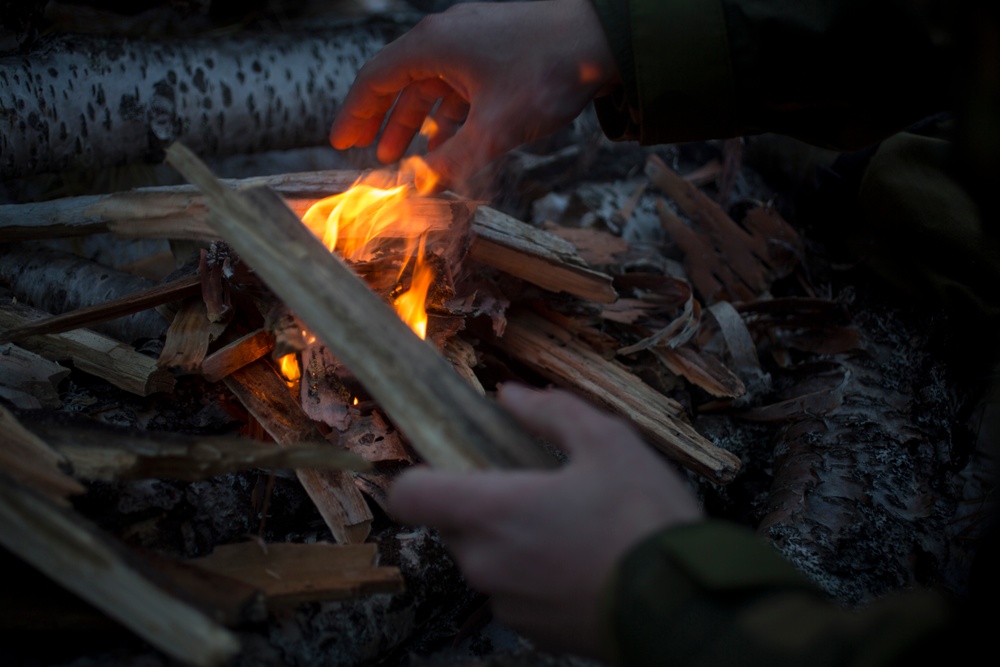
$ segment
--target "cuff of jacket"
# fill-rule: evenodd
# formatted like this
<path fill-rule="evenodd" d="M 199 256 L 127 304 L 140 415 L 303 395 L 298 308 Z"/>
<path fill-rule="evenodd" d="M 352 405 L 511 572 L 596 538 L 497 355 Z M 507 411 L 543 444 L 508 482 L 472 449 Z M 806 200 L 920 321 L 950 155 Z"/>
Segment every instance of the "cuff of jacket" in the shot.
<path fill-rule="evenodd" d="M 739 134 L 731 111 L 735 108 L 734 89 L 723 8 L 718 0 L 660 0 L 652 3 L 633 0 L 592 0 L 612 49 L 622 82 L 619 90 L 594 102 L 604 132 L 612 139 L 637 139 L 644 144 L 684 142 Z"/>
<path fill-rule="evenodd" d="M 704 522 L 669 528 L 646 539 L 625 556 L 616 569 L 607 589 L 603 607 L 606 648 L 614 663 L 622 665 L 671 664 L 677 659 L 689 664 L 716 664 L 711 660 L 720 659 L 727 643 L 725 635 L 737 624 L 728 624 L 719 616 L 720 610 L 726 610 L 723 615 L 738 616 L 745 604 L 778 591 L 798 591 L 809 597 L 823 598 L 822 593 L 767 544 L 746 529 L 721 521 Z"/>

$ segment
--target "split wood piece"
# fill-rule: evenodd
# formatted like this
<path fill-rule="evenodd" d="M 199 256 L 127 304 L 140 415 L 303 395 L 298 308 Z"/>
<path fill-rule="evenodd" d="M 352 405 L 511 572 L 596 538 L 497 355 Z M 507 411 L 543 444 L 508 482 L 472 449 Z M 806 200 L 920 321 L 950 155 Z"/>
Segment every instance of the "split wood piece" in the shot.
<path fill-rule="evenodd" d="M 651 388 L 617 362 L 607 360 L 582 343 L 569 331 L 535 314 L 521 313 L 510 317 L 504 337 L 496 339 L 496 344 L 507 353 L 558 385 L 578 392 L 597 404 L 632 421 L 651 443 L 677 462 L 715 482 L 724 484 L 733 480 L 741 465 L 739 459 L 731 453 L 714 445 L 683 420 L 683 408 L 679 404 Z"/>
<path fill-rule="evenodd" d="M 126 299 L 132 295 L 156 287 L 152 282 L 73 254 L 35 244 L 6 244 L 0 256 L 0 281 L 8 286 L 13 296 L 21 302 L 54 314 L 106 304 L 110 300 Z M 168 321 L 153 309 L 145 308 L 124 316 L 92 324 L 90 328 L 124 342 L 131 342 L 141 338 L 157 338 L 167 329 Z"/>
<path fill-rule="evenodd" d="M 174 659 L 197 666 L 211 667 L 224 664 L 238 652 L 240 647 L 236 637 L 204 614 L 166 593 L 144 576 L 125 551 L 78 515 L 61 509 L 49 501 L 0 475 L 0 543 L 10 551 L 98 608 Z"/>
<path fill-rule="evenodd" d="M 175 144 L 168 149 L 168 161 L 199 187 L 213 205 L 213 220 L 222 235 L 257 272 L 264 281 L 347 366 L 425 460 L 438 467 L 465 470 L 493 467 L 555 466 L 555 458 L 539 446 L 507 413 L 475 392 L 434 348 L 421 339 L 335 255 L 329 252 L 271 190 L 251 190 L 239 194 L 227 188 L 185 147 Z"/>
<path fill-rule="evenodd" d="M 201 295 L 206 307 L 205 317 L 212 323 L 228 322 L 234 314 L 226 274 L 233 275 L 230 259 L 226 257 L 219 262 L 213 251 L 213 261 L 209 262 L 209 250 L 202 247 L 199 251 L 199 262 L 198 271 L 201 281 Z"/>
<path fill-rule="evenodd" d="M 385 463 L 400 465 L 409 465 L 414 462 L 412 453 L 407 449 L 398 432 L 377 410 L 372 410 L 368 413 L 353 418 L 350 427 L 341 433 L 341 441 L 353 452 L 372 464 Z"/>
<path fill-rule="evenodd" d="M 321 444 L 327 442 L 316 425 L 303 411 L 299 403 L 294 399 L 285 383 L 265 360 L 260 359 L 239 369 L 224 377 L 225 384 L 278 444 L 285 448 L 301 443 Z M 299 470 L 295 473 L 338 542 L 344 544 L 363 542 L 368 536 L 373 517 L 369 508 L 354 484 L 351 474 L 345 471 Z M 332 449 L 337 446 L 327 443 Z"/>
<path fill-rule="evenodd" d="M 590 301 L 609 303 L 618 299 L 611 277 L 588 267 L 571 244 L 555 236 L 488 207 L 479 206 L 473 216 L 471 245 L 468 256 L 476 261 L 493 267 L 550 291 L 557 292 L 563 291 Z"/>
<path fill-rule="evenodd" d="M 271 302 L 263 301 L 257 303 L 264 318 L 264 328 L 272 333 L 274 341 L 273 358 L 277 360 L 286 355 L 303 351 L 307 348 L 307 332 L 304 325 L 288 307 L 285 303 L 271 295 Z"/>
<path fill-rule="evenodd" d="M 200 293 L 200 282 L 197 275 L 192 275 L 100 304 L 78 309 L 48 318 L 19 329 L 5 333 L 0 338 L 0 344 L 15 341 L 21 338 L 32 335 L 59 333 L 89 326 L 148 309 Z"/>
<path fill-rule="evenodd" d="M 316 342 L 304 349 L 301 356 L 303 381 L 300 386 L 300 401 L 304 411 L 313 420 L 327 425 L 341 433 L 348 429 L 352 422 L 351 405 L 354 396 L 352 391 L 346 386 L 340 376 L 345 370 L 341 362 L 322 343 Z"/>
<path fill-rule="evenodd" d="M 368 470 L 371 466 L 356 455 L 331 446 L 327 443 L 304 443 L 281 447 L 242 438 L 183 435 L 165 432 L 135 432 L 81 424 L 29 423 L 26 428 L 49 443 L 70 466 L 74 475 L 80 479 L 104 481 L 157 478 L 196 481 L 224 474 L 253 468 L 276 469 Z"/>
<path fill-rule="evenodd" d="M 705 356 L 688 347 L 674 349 L 666 346 L 651 348 L 654 355 L 669 371 L 678 376 L 683 377 L 693 384 L 703 389 L 714 397 L 737 398 L 746 394 L 746 388 L 741 379 L 719 361 L 711 357 Z"/>
<path fill-rule="evenodd" d="M 568 227 L 552 221 L 545 221 L 540 228 L 571 244 L 579 257 L 591 267 L 606 266 L 618 266 L 621 262 L 620 256 L 630 250 L 630 244 L 619 236 L 600 229 Z"/>
<path fill-rule="evenodd" d="M 219 337 L 226 327 L 226 323 L 210 322 L 204 300 L 200 296 L 184 301 L 167 330 L 162 351 L 157 362 L 158 367 L 172 369 L 182 373 L 194 373 L 199 371 L 206 356 L 210 343 Z"/>
<path fill-rule="evenodd" d="M 445 344 L 442 351 L 444 355 L 458 373 L 478 394 L 485 396 L 486 392 L 473 369 L 477 365 L 478 361 L 475 349 L 470 343 L 461 339 L 452 337 Z"/>
<path fill-rule="evenodd" d="M 241 581 L 262 591 L 269 609 L 285 608 L 306 602 L 356 598 L 376 593 L 399 593 L 405 588 L 402 576 L 397 567 L 377 566 L 377 545 L 372 543 L 351 545 L 271 543 L 249 542 L 218 546 L 209 556 L 189 561 L 192 565 Z"/>
<path fill-rule="evenodd" d="M 65 457 L 53 450 L 41 439 L 22 425 L 15 416 L 0 404 L 0 469 L 17 481 L 61 503 L 70 495 L 82 494 L 86 490 L 77 481 L 63 472 L 60 467 L 67 462 Z"/>
<path fill-rule="evenodd" d="M 70 359 L 78 369 L 106 380 L 115 386 L 136 395 L 145 396 L 155 393 L 172 391 L 176 383 L 174 376 L 167 371 L 157 367 L 155 360 L 138 352 L 130 346 L 85 328 L 58 334 L 30 336 L 18 342 L 21 346 L 48 359 L 56 361 Z M 0 331 L 11 331 L 46 318 L 48 314 L 29 308 L 8 303 L 0 303 Z"/>
<path fill-rule="evenodd" d="M 193 185 L 144 188 L 109 194 L 66 198 L 36 203 L 0 205 L 0 236 L 9 241 L 67 237 L 109 232 L 128 238 L 159 238 L 180 240 L 207 241 L 218 239 L 220 234 L 208 223 L 208 208 L 204 197 Z M 357 170 L 327 170 L 238 179 L 226 179 L 222 181 L 239 191 L 257 187 L 270 187 L 283 197 L 300 217 L 318 200 L 345 191 L 366 174 Z M 449 227 L 453 208 L 465 204 L 444 198 L 428 197 L 413 200 L 407 213 L 408 219 L 414 220 L 413 230 L 442 230 Z"/>
<path fill-rule="evenodd" d="M 0 348 L 0 395 L 11 401 L 18 407 L 29 409 L 58 409 L 63 406 L 57 390 L 59 382 L 71 373 L 70 369 L 15 345 L 5 345 Z M 22 400 L 28 404 L 21 405 Z"/>
<path fill-rule="evenodd" d="M 671 322 L 665 327 L 653 334 L 634 344 L 617 349 L 617 354 L 626 355 L 658 346 L 672 349 L 677 348 L 687 343 L 697 332 L 701 324 L 702 317 L 700 304 L 689 291 L 689 295 L 684 305 L 683 311 Z"/>
<path fill-rule="evenodd" d="M 210 382 L 217 382 L 236 370 L 270 353 L 275 347 L 275 339 L 272 333 L 264 329 L 259 329 L 241 337 L 208 355 L 201 363 L 201 375 Z"/>
<path fill-rule="evenodd" d="M 676 215 L 664 201 L 657 199 L 655 204 L 663 229 L 669 234 L 683 254 L 685 271 L 691 282 L 704 300 L 709 303 L 719 300 L 751 301 L 756 298 L 755 294 L 738 278 L 726 261 L 721 261 L 709 240 L 687 225 L 680 217 Z"/>
<path fill-rule="evenodd" d="M 186 561 L 175 560 L 144 549 L 139 554 L 143 565 L 142 572 L 167 593 L 193 606 L 218 623 L 228 627 L 237 627 L 252 623 L 261 623 L 267 621 L 267 610 L 262 592 L 257 588 L 237 579 L 193 565 Z"/>
<path fill-rule="evenodd" d="M 302 380 L 300 384 L 301 404 L 307 415 L 315 421 L 326 424 L 337 431 L 340 444 L 371 463 L 387 462 L 412 464 L 414 459 L 405 446 L 396 430 L 366 400 L 367 405 L 358 405 L 354 393 L 347 383 L 357 384 L 350 373 L 324 345 L 316 343 L 302 351 Z"/>
<path fill-rule="evenodd" d="M 767 288 L 767 279 L 762 262 L 768 262 L 769 256 L 766 239 L 754 236 L 741 227 L 715 202 L 694 185 L 680 176 L 666 165 L 659 156 L 649 155 L 646 166 L 646 174 L 655 185 L 675 202 L 683 213 L 708 233 L 719 252 L 727 261 L 737 276 L 749 287 L 758 294 Z"/>

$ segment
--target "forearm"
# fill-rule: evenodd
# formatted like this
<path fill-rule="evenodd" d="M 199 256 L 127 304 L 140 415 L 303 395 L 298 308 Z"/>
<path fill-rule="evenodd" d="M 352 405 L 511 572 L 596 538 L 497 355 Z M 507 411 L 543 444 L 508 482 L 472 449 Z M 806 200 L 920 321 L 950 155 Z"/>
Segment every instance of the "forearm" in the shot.
<path fill-rule="evenodd" d="M 854 148 L 873 143 L 927 115 L 947 109 L 949 54 L 945 27 L 933 23 L 919 9 L 931 4 L 899 0 L 803 0 L 792 2 L 752 0 L 593 0 L 615 55 L 623 84 L 617 95 L 598 100 L 598 111 L 606 131 L 614 138 L 636 138 L 646 144 L 697 140 L 775 131 L 834 148 Z"/>

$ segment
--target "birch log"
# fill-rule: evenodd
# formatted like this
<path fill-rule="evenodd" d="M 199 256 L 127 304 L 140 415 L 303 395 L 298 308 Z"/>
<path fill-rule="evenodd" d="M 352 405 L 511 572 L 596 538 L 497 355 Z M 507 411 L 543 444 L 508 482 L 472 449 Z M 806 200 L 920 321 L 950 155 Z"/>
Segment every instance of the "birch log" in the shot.
<path fill-rule="evenodd" d="M 88 36 L 60 36 L 40 43 L 30 54 L 0 58 L 0 180 L 39 173 L 162 160 L 162 146 L 179 139 L 202 155 L 223 156 L 324 144 L 335 113 L 361 65 L 407 26 L 403 21 L 375 18 L 339 27 L 315 31 L 217 34 L 170 40 L 141 40 Z"/>
<path fill-rule="evenodd" d="M 113 269 L 69 253 L 33 245 L 5 246 L 0 254 L 0 281 L 6 283 L 16 298 L 38 309 L 58 314 L 71 310 L 97 305 L 153 287 L 153 282 L 125 272 Z M 156 310 L 149 309 L 97 324 L 93 329 L 126 343 L 141 338 L 157 338 L 167 329 L 168 323 Z"/>

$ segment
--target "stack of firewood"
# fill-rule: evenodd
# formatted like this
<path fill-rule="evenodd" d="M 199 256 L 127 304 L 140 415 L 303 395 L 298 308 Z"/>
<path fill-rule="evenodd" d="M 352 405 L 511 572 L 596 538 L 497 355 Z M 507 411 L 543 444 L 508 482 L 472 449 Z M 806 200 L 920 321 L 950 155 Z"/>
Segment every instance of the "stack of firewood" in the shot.
<path fill-rule="evenodd" d="M 859 368 L 847 359 L 861 347 L 861 335 L 840 303 L 815 297 L 800 271 L 802 241 L 770 204 L 754 203 L 739 224 L 697 187 L 700 172 L 683 178 L 652 154 L 643 187 L 657 190 L 656 210 L 684 265 L 676 274 L 622 269 L 630 245 L 602 230 L 527 224 L 481 203 L 446 195 L 413 200 L 410 213 L 428 233 L 437 279 L 431 290 L 427 341 L 418 340 L 386 304 L 409 281 L 405 258 L 388 251 L 369 261 L 349 264 L 328 252 L 297 217 L 318 199 L 351 186 L 357 172 L 303 173 L 226 182 L 218 180 L 184 146 L 174 145 L 167 159 L 194 184 L 0 207 L 0 233 L 10 244 L 0 260 L 0 279 L 33 308 L 6 298 L 0 306 L 2 396 L 24 412 L 59 407 L 57 385 L 70 371 L 61 361 L 137 396 L 172 392 L 179 377 L 193 375 L 224 384 L 249 414 L 253 434 L 280 447 L 242 438 L 123 436 L 20 422 L 5 409 L 0 539 L 11 550 L 179 660 L 215 665 L 238 650 L 237 640 L 223 627 L 261 618 L 261 600 L 268 610 L 300 602 L 401 590 L 399 570 L 380 566 L 369 536 L 375 507 L 384 509 L 385 491 L 397 470 L 420 461 L 457 469 L 558 465 L 556 455 L 524 433 L 487 398 L 493 387 L 481 379 L 485 360 L 502 358 L 510 364 L 505 377 L 565 387 L 632 421 L 649 442 L 708 487 L 722 487 L 737 478 L 745 462 L 692 426 L 693 409 L 648 383 L 650 364 L 700 396 L 699 412 L 740 409 L 746 419 L 793 424 L 797 439 L 833 424 Z M 179 563 L 137 555 L 76 516 L 66 499 L 86 491 L 81 482 L 149 477 L 196 479 L 249 468 L 293 469 L 337 544 L 220 544 L 210 557 Z M 152 281 L 30 243 L 99 233 L 171 241 L 174 251 Z M 794 504 L 812 493 L 816 449 L 796 456 L 794 447 L 761 526 L 768 531 L 802 520 Z M 802 353 L 842 356 L 774 402 L 769 367 L 795 368 Z M 86 294 L 69 310 L 55 315 L 37 309 L 61 287 Z M 770 290 L 781 279 L 797 280 L 805 295 L 776 299 Z M 162 342 L 154 359 L 128 343 L 150 339 Z M 293 357 L 300 376 L 283 375 L 278 361 Z M 921 518 L 941 509 L 925 496 Z M 930 482 L 912 474 L 922 494 Z M 873 398 L 894 406 L 895 396 Z"/>

